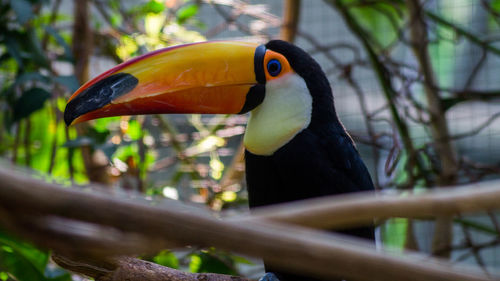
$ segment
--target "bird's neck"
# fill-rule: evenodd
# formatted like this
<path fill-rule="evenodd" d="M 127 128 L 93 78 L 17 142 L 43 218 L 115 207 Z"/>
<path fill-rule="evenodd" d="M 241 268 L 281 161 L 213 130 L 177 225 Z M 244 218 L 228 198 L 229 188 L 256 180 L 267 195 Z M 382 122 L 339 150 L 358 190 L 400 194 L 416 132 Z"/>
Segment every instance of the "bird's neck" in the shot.
<path fill-rule="evenodd" d="M 285 145 L 302 130 L 308 127 L 311 121 L 313 101 L 305 82 L 298 74 L 289 74 L 278 81 L 273 80 L 266 83 L 266 95 L 263 102 L 255 109 L 251 111 L 244 138 L 244 143 L 247 150 L 254 154 L 264 156 L 270 155 Z"/>

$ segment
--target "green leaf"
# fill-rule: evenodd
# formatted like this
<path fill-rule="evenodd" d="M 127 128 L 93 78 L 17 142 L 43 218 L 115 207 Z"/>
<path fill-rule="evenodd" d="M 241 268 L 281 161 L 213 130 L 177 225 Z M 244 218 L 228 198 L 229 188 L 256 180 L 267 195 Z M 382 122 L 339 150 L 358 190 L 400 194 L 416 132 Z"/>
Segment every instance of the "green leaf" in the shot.
<path fill-rule="evenodd" d="M 250 265 L 254 265 L 254 263 L 243 257 L 234 255 L 232 256 L 231 256 L 234 261 L 238 263 Z"/>
<path fill-rule="evenodd" d="M 403 5 L 394 4 L 390 5 L 380 1 L 375 3 L 372 5 L 363 5 L 355 6 L 349 10 L 355 18 L 364 29 L 371 35 L 368 39 L 377 43 L 384 47 L 392 43 L 397 38 L 399 30 L 405 22 L 397 10 L 404 10 L 407 8 Z"/>
<path fill-rule="evenodd" d="M 128 129 L 127 127 L 126 133 L 130 138 L 131 140 L 135 140 L 139 139 L 142 135 L 143 134 L 140 123 L 136 120 L 132 120 L 128 122 Z"/>
<path fill-rule="evenodd" d="M 229 256 L 218 253 L 210 253 L 203 251 L 196 255 L 191 255 L 191 261 L 189 267 L 191 272 L 200 273 L 210 273 L 210 272 L 223 274 L 234 275 L 238 274 L 233 267 L 229 266 L 233 264 L 233 262 Z"/>
<path fill-rule="evenodd" d="M 31 88 L 23 93 L 21 97 L 15 102 L 14 107 L 14 111 L 13 120 L 17 121 L 30 115 L 34 112 L 42 108 L 43 108 L 45 101 L 51 97 L 51 94 L 45 90 L 40 88 Z"/>
<path fill-rule="evenodd" d="M 163 250 L 165 251 L 162 251 L 156 256 L 153 259 L 154 262 L 163 266 L 169 267 L 171 268 L 178 269 L 179 267 L 179 263 L 178 259 L 175 255 L 175 254 L 168 250 Z"/>
<path fill-rule="evenodd" d="M 387 221 L 383 226 L 382 231 L 383 229 L 383 242 L 385 247 L 392 250 L 403 251 L 405 242 L 406 233 L 407 229 L 408 219 L 402 218 L 392 218 Z"/>
<path fill-rule="evenodd" d="M 202 260 L 200 256 L 198 255 L 193 254 L 191 257 L 189 265 L 189 271 L 195 273 L 200 272 L 199 269 L 201 268 Z"/>
<path fill-rule="evenodd" d="M 69 75 L 65 76 L 58 76 L 53 78 L 55 82 L 56 82 L 64 86 L 71 92 L 75 92 L 80 86 L 80 84 L 77 78 L 73 75 Z"/>
<path fill-rule="evenodd" d="M 490 5 L 493 10 L 493 11 L 498 12 L 500 12 L 500 0 L 492 0 L 490 3 Z"/>
<path fill-rule="evenodd" d="M 29 1 L 25 0 L 11 0 L 10 3 L 11 6 L 17 16 L 17 19 L 19 23 L 23 25 L 27 23 L 29 20 L 33 18 L 33 14 L 31 5 Z"/>
<path fill-rule="evenodd" d="M 117 13 L 113 13 L 110 17 L 110 21 L 112 26 L 117 27 L 122 25 L 123 20 L 121 14 Z"/>
<path fill-rule="evenodd" d="M 34 281 L 41 280 L 45 281 L 46 279 L 43 273 L 45 270 L 48 260 L 48 254 L 39 250 L 27 243 L 19 241 L 4 233 L 0 232 L 0 268 L 4 268 L 8 272 L 15 276 L 18 281 Z"/>
<path fill-rule="evenodd" d="M 120 116 L 115 116 L 117 117 L 111 117 L 96 119 L 94 122 L 94 129 L 99 132 L 106 132 L 109 134 L 110 129 L 109 131 L 108 127 L 111 125 L 112 126 L 118 126 L 121 118 Z"/>
<path fill-rule="evenodd" d="M 150 0 L 150 1 L 143 5 L 143 12 L 146 13 L 152 13 L 157 14 L 163 12 L 165 8 L 165 5 L 161 2 L 154 0 Z"/>
<path fill-rule="evenodd" d="M 176 16 L 177 14 L 177 20 L 179 24 L 182 24 L 189 19 L 197 14 L 198 10 L 198 6 L 196 4 L 192 4 L 183 7 L 178 10 Z"/>
<path fill-rule="evenodd" d="M 30 262 L 17 252 L 7 252 L 3 247 L 0 251 L 0 259 L 2 262 L 2 267 L 6 268 L 6 270 L 16 277 L 16 280 L 23 281 L 45 281 L 43 274 L 36 269 Z"/>

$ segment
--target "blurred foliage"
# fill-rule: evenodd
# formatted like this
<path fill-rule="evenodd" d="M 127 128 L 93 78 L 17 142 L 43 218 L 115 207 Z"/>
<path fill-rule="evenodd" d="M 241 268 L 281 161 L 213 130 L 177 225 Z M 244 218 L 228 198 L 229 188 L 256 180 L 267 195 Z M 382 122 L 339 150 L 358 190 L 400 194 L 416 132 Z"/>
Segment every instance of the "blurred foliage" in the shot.
<path fill-rule="evenodd" d="M 31 281 L 71 281 L 71 275 L 65 271 L 58 268 L 49 263 L 49 253 L 41 251 L 38 249 L 27 243 L 19 241 L 3 232 L 0 232 L 0 280 L 4 281 L 8 280 Z"/>
<path fill-rule="evenodd" d="M 52 179 L 66 184 L 73 182 L 82 184 L 88 182 L 88 174 L 82 157 L 81 148 L 90 148 L 92 158 L 99 154 L 112 165 L 103 169 L 111 184 L 135 191 L 205 204 L 216 209 L 222 208 L 225 202 L 235 202 L 240 186 L 222 190 L 219 184 L 226 166 L 220 158 L 230 159 L 232 152 L 225 148 L 227 138 L 241 136 L 245 119 L 238 118 L 193 116 L 186 118 L 178 115 L 175 122 L 164 116 L 150 117 L 119 117 L 95 120 L 84 133 L 65 126 L 62 116 L 68 96 L 80 86 L 72 71 L 76 60 L 71 50 L 73 16 L 67 8 L 62 9 L 60 1 L 29 0 L 0 1 L 0 134 L 0 155 L 13 163 L 26 166 L 50 175 Z M 91 54 L 111 66 L 122 61 L 149 51 L 177 44 L 205 40 L 203 36 L 192 28 L 204 28 L 203 23 L 196 19 L 199 7 L 198 1 L 142 1 L 124 7 L 120 1 L 96 1 L 88 2 L 92 9 L 91 19 L 95 42 Z M 50 254 L 0 232 L 0 280 L 71 280 L 71 276 L 49 261 Z M 199 249 L 180 261 L 172 251 L 164 250 L 150 260 L 174 268 L 190 269 L 194 272 L 219 272 L 237 274 L 235 265 L 246 260 L 212 250 Z M 162 173 L 167 169 L 173 171 L 169 181 L 153 174 Z M 223 157 L 219 153 L 219 149 L 223 149 Z M 177 128 L 179 121 L 183 128 Z M 195 180 L 194 189 L 191 180 Z"/>
<path fill-rule="evenodd" d="M 105 183 L 115 188 L 122 187 L 131 192 L 140 192 L 148 196 L 161 196 L 186 202 L 196 203 L 214 211 L 230 208 L 246 208 L 247 199 L 244 186 L 239 182 L 226 181 L 226 176 L 242 170 L 232 158 L 237 152 L 246 121 L 246 116 L 222 116 L 186 115 L 115 117 L 91 121 L 85 131 L 65 126 L 62 116 L 67 99 L 80 85 L 74 73 L 76 59 L 72 51 L 74 19 L 71 9 L 61 7 L 61 1 L 35 0 L 1 0 L 0 8 L 0 156 L 10 159 L 13 164 L 24 165 L 47 174 L 50 178 L 67 185 L 71 183 L 84 184 L 88 182 L 90 170 L 85 163 L 82 151 L 88 149 L 92 158 L 101 159 L 106 164 L 98 171 L 106 177 Z M 178 44 L 206 40 L 201 33 L 207 26 L 196 17 L 201 9 L 201 1 L 174 0 L 145 0 L 125 4 L 118 0 L 90 0 L 93 39 L 92 60 L 98 60 L 100 70 L 92 70 L 89 76 L 94 76 L 108 68 L 130 58 L 153 50 Z M 381 58 L 388 58 L 391 51 L 400 47 L 400 37 L 407 24 L 408 11 L 405 2 L 400 0 L 382 1 L 342 0 L 364 31 L 368 41 Z M 50 262 L 48 253 L 0 232 L 0 280 L 70 280 L 70 276 Z M 239 275 L 238 266 L 251 264 L 243 258 L 211 248 L 207 249 L 192 249 L 188 252 L 164 250 L 153 256 L 144 258 L 162 265 L 194 272 L 215 272 Z M 433 23 L 430 53 L 437 69 L 444 73 L 450 72 L 455 66 L 437 58 L 453 51 L 456 38 L 460 35 L 454 26 Z M 393 186 L 419 188 L 426 184 L 421 180 L 414 182 L 411 176 L 413 172 L 407 152 L 398 148 L 397 152 L 391 151 L 386 163 L 386 173 Z M 403 250 L 409 222 L 404 219 L 391 219 L 380 226 L 383 244 L 392 249 Z M 498 234 L 493 228 L 461 219 L 460 223 L 492 235 Z M 500 1 L 494 0 L 489 2 L 494 12 L 489 15 L 490 28 L 499 28 L 492 14 L 500 12 Z M 433 161 L 422 152 L 423 169 L 429 174 L 436 173 Z M 451 85 L 450 76 L 438 74 L 439 84 L 445 87 Z M 422 102 L 424 94 L 420 89 L 414 99 Z M 415 143 L 419 152 L 428 148 L 422 143 Z M 346 76 L 352 66 L 343 65 Z M 229 28 L 236 27 L 228 23 Z"/>

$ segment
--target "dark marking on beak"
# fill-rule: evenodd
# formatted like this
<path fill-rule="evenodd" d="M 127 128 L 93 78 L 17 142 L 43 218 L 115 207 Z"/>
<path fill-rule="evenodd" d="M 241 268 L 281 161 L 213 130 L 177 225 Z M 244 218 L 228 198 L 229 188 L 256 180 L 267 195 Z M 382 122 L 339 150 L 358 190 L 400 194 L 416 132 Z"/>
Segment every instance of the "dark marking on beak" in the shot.
<path fill-rule="evenodd" d="M 65 109 L 64 116 L 65 123 L 69 126 L 75 119 L 82 115 L 103 107 L 118 97 L 131 91 L 136 87 L 139 82 L 137 78 L 130 74 L 126 73 L 117 73 L 100 80 L 83 91 L 68 103 Z"/>
<path fill-rule="evenodd" d="M 262 103 L 265 97 L 265 85 L 261 84 L 257 84 L 253 86 L 252 86 L 246 96 L 246 99 L 244 104 L 241 110 L 238 114 L 243 114 L 248 112 L 252 110 Z"/>
<path fill-rule="evenodd" d="M 259 45 L 256 49 L 254 56 L 254 69 L 256 76 L 256 80 L 261 84 L 265 84 L 266 82 L 266 78 L 264 70 L 264 59 L 266 51 L 266 49 L 265 45 Z"/>

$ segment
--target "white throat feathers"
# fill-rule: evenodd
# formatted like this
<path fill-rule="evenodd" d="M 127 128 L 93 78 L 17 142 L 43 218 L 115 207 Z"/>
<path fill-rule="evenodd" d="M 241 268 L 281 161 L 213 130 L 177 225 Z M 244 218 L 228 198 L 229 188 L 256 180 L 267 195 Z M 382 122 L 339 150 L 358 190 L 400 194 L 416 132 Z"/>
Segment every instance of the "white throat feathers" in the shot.
<path fill-rule="evenodd" d="M 312 98 L 305 82 L 302 77 L 295 73 L 291 73 L 277 79 L 274 79 L 267 82 L 265 88 L 266 94 L 263 102 L 257 107 L 251 111 L 244 137 L 244 144 L 247 150 L 256 155 L 269 156 L 286 144 L 300 132 L 308 126 L 311 120 L 312 108 Z"/>

